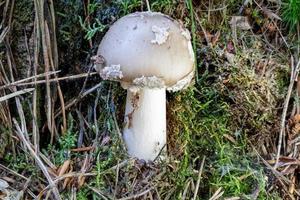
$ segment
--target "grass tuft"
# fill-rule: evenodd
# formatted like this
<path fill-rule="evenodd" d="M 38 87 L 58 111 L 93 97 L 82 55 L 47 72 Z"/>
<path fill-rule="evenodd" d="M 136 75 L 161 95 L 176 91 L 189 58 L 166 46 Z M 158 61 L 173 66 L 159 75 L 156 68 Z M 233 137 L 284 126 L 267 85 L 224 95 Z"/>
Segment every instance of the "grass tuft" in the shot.
<path fill-rule="evenodd" d="M 284 0 L 282 6 L 282 18 L 285 23 L 286 23 L 290 30 L 291 31 L 295 31 L 299 25 L 300 23 L 300 1 L 298 0 Z"/>

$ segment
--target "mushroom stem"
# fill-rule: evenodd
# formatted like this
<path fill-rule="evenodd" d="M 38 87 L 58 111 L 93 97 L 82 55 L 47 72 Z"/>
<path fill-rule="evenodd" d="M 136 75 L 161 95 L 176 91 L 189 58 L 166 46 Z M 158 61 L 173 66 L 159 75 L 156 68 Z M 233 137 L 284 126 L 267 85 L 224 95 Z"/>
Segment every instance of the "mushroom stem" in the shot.
<path fill-rule="evenodd" d="M 153 161 L 159 154 L 166 143 L 166 92 L 165 88 L 141 88 L 137 90 L 128 89 L 127 94 L 125 116 L 125 125 L 123 135 L 125 142 L 127 146 L 129 155 L 135 157 L 149 161 Z"/>

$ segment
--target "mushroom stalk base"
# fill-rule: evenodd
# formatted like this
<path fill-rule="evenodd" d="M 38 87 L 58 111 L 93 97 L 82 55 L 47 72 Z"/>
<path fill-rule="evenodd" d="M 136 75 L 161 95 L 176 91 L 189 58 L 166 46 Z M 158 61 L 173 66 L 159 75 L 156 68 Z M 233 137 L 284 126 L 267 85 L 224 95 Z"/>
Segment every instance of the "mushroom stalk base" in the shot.
<path fill-rule="evenodd" d="M 125 115 L 125 126 L 123 130 L 123 136 L 128 149 L 129 156 L 135 157 L 149 161 L 153 161 L 159 154 L 166 143 L 166 92 L 165 88 L 159 89 L 142 88 L 136 91 L 127 90 L 126 108 Z"/>

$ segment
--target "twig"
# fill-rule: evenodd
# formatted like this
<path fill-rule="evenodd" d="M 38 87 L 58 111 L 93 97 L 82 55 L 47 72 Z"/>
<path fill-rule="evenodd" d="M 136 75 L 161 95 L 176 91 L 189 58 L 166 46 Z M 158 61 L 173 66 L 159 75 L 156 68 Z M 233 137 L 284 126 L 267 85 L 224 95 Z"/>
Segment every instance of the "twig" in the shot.
<path fill-rule="evenodd" d="M 39 152 L 38 156 L 39 154 L 40 157 L 50 168 L 55 169 L 57 168 L 45 155 L 40 152 Z"/>
<path fill-rule="evenodd" d="M 40 74 L 29 77 L 16 81 L 10 83 L 0 87 L 0 89 L 5 89 L 12 86 L 18 86 L 18 84 L 28 81 L 32 79 L 36 80 L 34 79 L 38 78 L 43 77 L 47 75 L 51 75 L 57 73 L 61 72 L 59 71 L 61 70 L 57 71 L 45 73 Z M 35 84 L 35 82 L 31 82 L 31 85 Z"/>
<path fill-rule="evenodd" d="M 53 54 L 54 68 L 57 69 L 58 67 L 58 53 L 57 46 L 56 29 L 56 24 L 55 13 L 53 0 L 50 0 L 48 1 L 50 5 L 49 7 L 50 7 L 51 18 L 52 32 L 53 38 L 52 36 L 53 44 Z"/>
<path fill-rule="evenodd" d="M 34 88 L 30 88 L 26 89 L 20 90 L 4 96 L 2 97 L 0 97 L 0 102 L 5 101 L 12 98 L 26 93 L 31 92 L 35 90 Z"/>
<path fill-rule="evenodd" d="M 76 149 L 83 149 L 87 147 L 82 147 L 83 142 L 83 138 L 85 131 L 86 133 L 85 128 L 85 122 L 84 117 L 83 117 L 81 112 L 77 109 L 76 108 L 76 112 L 78 116 L 80 129 L 79 132 L 77 142 L 77 146 L 78 148 Z"/>
<path fill-rule="evenodd" d="M 57 88 L 58 94 L 60 101 L 62 113 L 63 125 L 62 133 L 65 134 L 67 129 L 67 124 L 65 108 L 65 104 L 64 99 L 60 85 L 58 81 L 56 81 L 57 83 Z M 47 23 L 45 23 L 45 27 L 46 43 L 49 54 L 50 62 L 51 67 L 54 72 L 56 67 L 52 57 L 52 51 L 50 41 L 50 35 Z M 56 74 L 54 74 L 55 79 L 57 80 L 57 78 L 58 78 Z M 55 123 L 53 120 L 52 124 L 54 125 Z"/>
<path fill-rule="evenodd" d="M 290 78 L 290 82 L 284 104 L 283 111 L 281 119 L 281 123 L 279 136 L 277 148 L 276 162 L 274 166 L 274 169 L 276 169 L 278 164 L 281 151 L 283 136 L 285 129 L 285 125 L 287 112 L 289 103 L 291 96 L 291 95 L 295 81 L 298 76 L 300 64 L 300 62 L 299 60 L 295 68 L 293 62 L 294 64 L 293 57 L 291 62 L 292 66 L 292 70 Z"/>
<path fill-rule="evenodd" d="M 284 181 L 289 184 L 291 184 L 291 181 L 288 179 L 275 169 L 264 159 L 263 158 L 257 151 L 251 143 L 251 145 L 255 153 L 263 162 L 273 173 L 278 179 L 279 177 Z"/>
<path fill-rule="evenodd" d="M 95 138 L 93 142 L 93 146 L 96 147 L 98 146 L 99 140 L 99 131 L 98 124 L 97 113 L 97 109 L 99 101 L 99 100 L 101 93 L 101 89 L 97 89 L 97 95 L 94 102 L 96 103 L 94 103 L 93 112 L 93 117 L 95 129 Z"/>
<path fill-rule="evenodd" d="M 151 12 L 151 8 L 150 5 L 149 0 L 144 0 L 146 1 L 147 9 L 147 10 Z"/>
<path fill-rule="evenodd" d="M 6 72 L 3 65 L 2 61 L 0 59 L 0 68 L 1 72 L 0 70 L 1 78 L 3 80 L 1 80 L 3 84 L 9 83 L 9 80 L 6 74 Z"/>
<path fill-rule="evenodd" d="M 290 54 L 291 53 L 290 50 L 289 46 L 285 38 L 277 25 L 277 23 L 275 23 L 274 19 L 271 19 L 274 25 L 278 31 L 278 32 L 287 48 L 287 50 Z M 255 4 L 259 7 L 261 11 L 265 11 L 264 10 L 259 3 L 254 0 Z"/>
<path fill-rule="evenodd" d="M 24 144 L 26 146 L 30 153 L 36 161 L 38 165 L 42 171 L 48 181 L 50 185 L 50 187 L 53 187 L 53 193 L 55 197 L 55 199 L 60 200 L 61 200 L 61 198 L 59 194 L 59 192 L 55 184 L 49 174 L 46 167 L 45 166 L 41 160 L 32 148 L 28 141 L 26 140 L 22 131 L 18 123 L 15 118 L 13 118 L 13 122 L 15 126 L 17 131 L 16 132 L 19 137 Z"/>
<path fill-rule="evenodd" d="M 38 19 L 39 17 L 39 23 L 41 36 L 42 50 L 43 55 L 44 69 L 45 73 L 46 73 L 50 71 L 50 60 L 49 53 L 47 48 L 46 33 L 46 27 L 45 25 L 47 22 L 44 17 L 44 1 L 40 1 L 36 0 Z M 50 131 L 51 135 L 51 142 L 53 141 L 54 133 L 54 132 L 52 124 L 52 113 L 53 109 L 52 108 L 52 104 L 51 100 L 52 100 L 50 84 L 49 79 L 49 75 L 45 75 L 46 83 L 46 115 L 48 130 Z"/>
<path fill-rule="evenodd" d="M 116 173 L 115 182 L 115 186 L 113 198 L 115 199 L 116 197 L 118 185 L 119 173 L 119 165 L 117 165 Z M 119 161 L 118 162 L 119 164 Z"/>
<path fill-rule="evenodd" d="M 37 80 L 37 70 L 39 63 L 39 58 L 40 42 L 39 44 L 40 38 L 40 34 L 39 19 L 37 11 L 38 10 L 38 6 L 35 0 L 34 1 L 35 12 L 34 31 L 34 39 L 35 37 L 34 44 L 34 55 L 33 72 L 34 82 L 38 81 Z M 39 152 L 39 131 L 37 122 L 38 96 L 37 90 L 37 86 L 38 85 L 34 84 L 35 88 L 35 90 L 33 93 L 32 103 L 33 105 L 32 127 L 33 135 L 33 142 L 36 154 L 37 153 Z"/>
<path fill-rule="evenodd" d="M 102 199 L 107 200 L 109 199 L 100 191 L 100 190 L 90 186 L 86 186 L 90 189 L 102 198 Z M 112 197 L 110 197 L 110 199 L 115 199 Z"/>
<path fill-rule="evenodd" d="M 9 27 L 7 27 L 5 28 L 4 29 L 1 33 L 0 36 L 0 43 L 2 43 L 6 35 L 9 31 Z"/>
<path fill-rule="evenodd" d="M 150 192 L 153 188 L 152 187 L 138 194 L 133 195 L 131 196 L 118 199 L 119 200 L 128 200 L 135 199 L 139 197 L 143 196 Z"/>
<path fill-rule="evenodd" d="M 204 156 L 201 163 L 200 169 L 198 174 L 198 178 L 196 183 L 196 187 L 195 188 L 193 200 L 196 200 L 200 184 L 200 182 L 201 178 L 204 165 L 205 159 L 206 157 Z"/>
<path fill-rule="evenodd" d="M 220 187 L 213 195 L 209 200 L 217 200 L 218 199 L 223 195 L 224 191 L 222 191 L 222 187 Z"/>
<path fill-rule="evenodd" d="M 128 151 L 125 149 L 127 149 L 125 144 L 122 138 L 123 138 L 121 131 L 118 124 L 116 116 L 116 112 L 114 111 L 111 112 L 113 119 L 113 123 L 114 121 L 115 128 L 118 134 L 121 144 L 123 151 L 124 152 Z M 160 156 L 160 153 L 159 154 Z"/>
<path fill-rule="evenodd" d="M 201 21 L 197 13 L 195 13 L 195 18 L 199 25 L 201 29 L 204 34 L 204 35 L 206 42 L 209 46 L 210 47 L 212 47 L 212 44 L 208 38 L 207 32 L 206 31 L 202 25 Z"/>
<path fill-rule="evenodd" d="M 66 111 L 68 109 L 75 104 L 79 102 L 82 98 L 91 93 L 101 86 L 102 86 L 103 83 L 101 81 L 100 83 L 91 88 L 86 91 L 82 93 L 83 94 L 75 98 L 70 100 L 66 105 L 65 107 Z M 55 112 L 54 117 L 55 118 L 59 115 L 61 114 L 61 108 L 60 108 Z"/>
<path fill-rule="evenodd" d="M 67 178 L 74 177 L 90 176 L 94 176 L 99 175 L 99 173 L 98 172 L 82 173 L 71 172 L 58 177 L 55 177 L 57 178 L 53 180 L 53 183 L 56 184 L 61 181 Z M 122 168 L 126 166 L 128 164 L 134 162 L 133 158 L 128 160 L 125 160 L 110 168 L 106 170 L 101 172 L 100 174 L 102 174 L 103 174 L 110 171 L 116 170 L 118 168 Z M 48 185 L 42 190 L 38 196 L 42 196 L 44 192 L 50 188 L 51 186 L 52 185 Z"/>
<path fill-rule="evenodd" d="M 15 99 L 16 104 L 18 113 L 21 121 L 21 129 L 24 133 L 26 138 L 29 140 L 28 132 L 27 129 L 25 116 L 24 112 L 23 107 L 20 100 L 18 96 L 16 96 Z M 10 76 L 11 81 L 14 81 L 13 69 L 16 69 L 15 63 L 13 59 L 13 54 L 11 50 L 10 44 L 8 40 L 9 39 L 6 39 L 5 44 L 7 49 L 6 53 L 7 57 L 7 62 L 9 70 Z M 17 91 L 16 87 L 11 88 L 13 89 L 12 92 L 17 92 Z"/>
<path fill-rule="evenodd" d="M 190 186 L 191 182 L 193 182 L 193 180 L 190 176 L 190 178 L 188 178 L 186 182 L 187 182 L 187 183 L 183 192 L 182 196 L 182 200 L 185 200 L 187 195 L 188 190 Z"/>
<path fill-rule="evenodd" d="M 10 173 L 22 178 L 26 180 L 27 181 L 30 179 L 16 172 L 1 164 L 0 163 L 0 168 L 1 168 L 8 171 Z"/>
<path fill-rule="evenodd" d="M 10 1 L 8 0 L 6 0 L 6 2 L 5 6 L 3 10 L 2 16 L 2 20 L 0 26 L 1 28 L 7 20 L 6 21 L 7 13 L 9 6 Z"/>
<path fill-rule="evenodd" d="M 73 80 L 87 77 L 99 74 L 97 72 L 93 72 L 89 74 L 88 73 L 84 73 L 75 75 L 73 75 L 62 77 L 57 78 L 53 79 L 49 79 L 50 84 L 52 82 L 53 82 L 69 80 Z M 4 89 L 9 87 L 12 86 L 23 86 L 39 84 L 43 84 L 47 82 L 46 80 L 32 81 L 34 82 L 22 83 L 26 81 L 21 80 L 19 80 L 23 82 L 19 83 L 16 83 L 20 81 L 13 82 L 11 83 L 0 87 L 0 89 Z M 46 76 L 45 72 L 44 74 L 43 72 L 43 76 Z M 53 73 L 49 73 L 50 76 Z M 34 77 L 29 78 L 32 79 L 36 77 Z M 55 71 L 58 72 L 60 71 Z"/>

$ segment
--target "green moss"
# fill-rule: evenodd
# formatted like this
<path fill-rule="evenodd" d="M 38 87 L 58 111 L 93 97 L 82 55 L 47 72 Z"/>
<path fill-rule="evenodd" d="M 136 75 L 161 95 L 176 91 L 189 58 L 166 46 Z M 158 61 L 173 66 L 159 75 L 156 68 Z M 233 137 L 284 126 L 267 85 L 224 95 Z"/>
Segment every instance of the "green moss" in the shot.
<path fill-rule="evenodd" d="M 14 33 L 18 33 L 18 31 L 21 31 L 33 21 L 34 17 L 34 12 L 32 12 L 34 9 L 34 5 L 33 1 L 29 0 L 23 0 L 21 1 L 16 1 L 15 3 L 13 16 L 14 24 Z M 22 31 L 21 35 L 24 34 Z"/>

